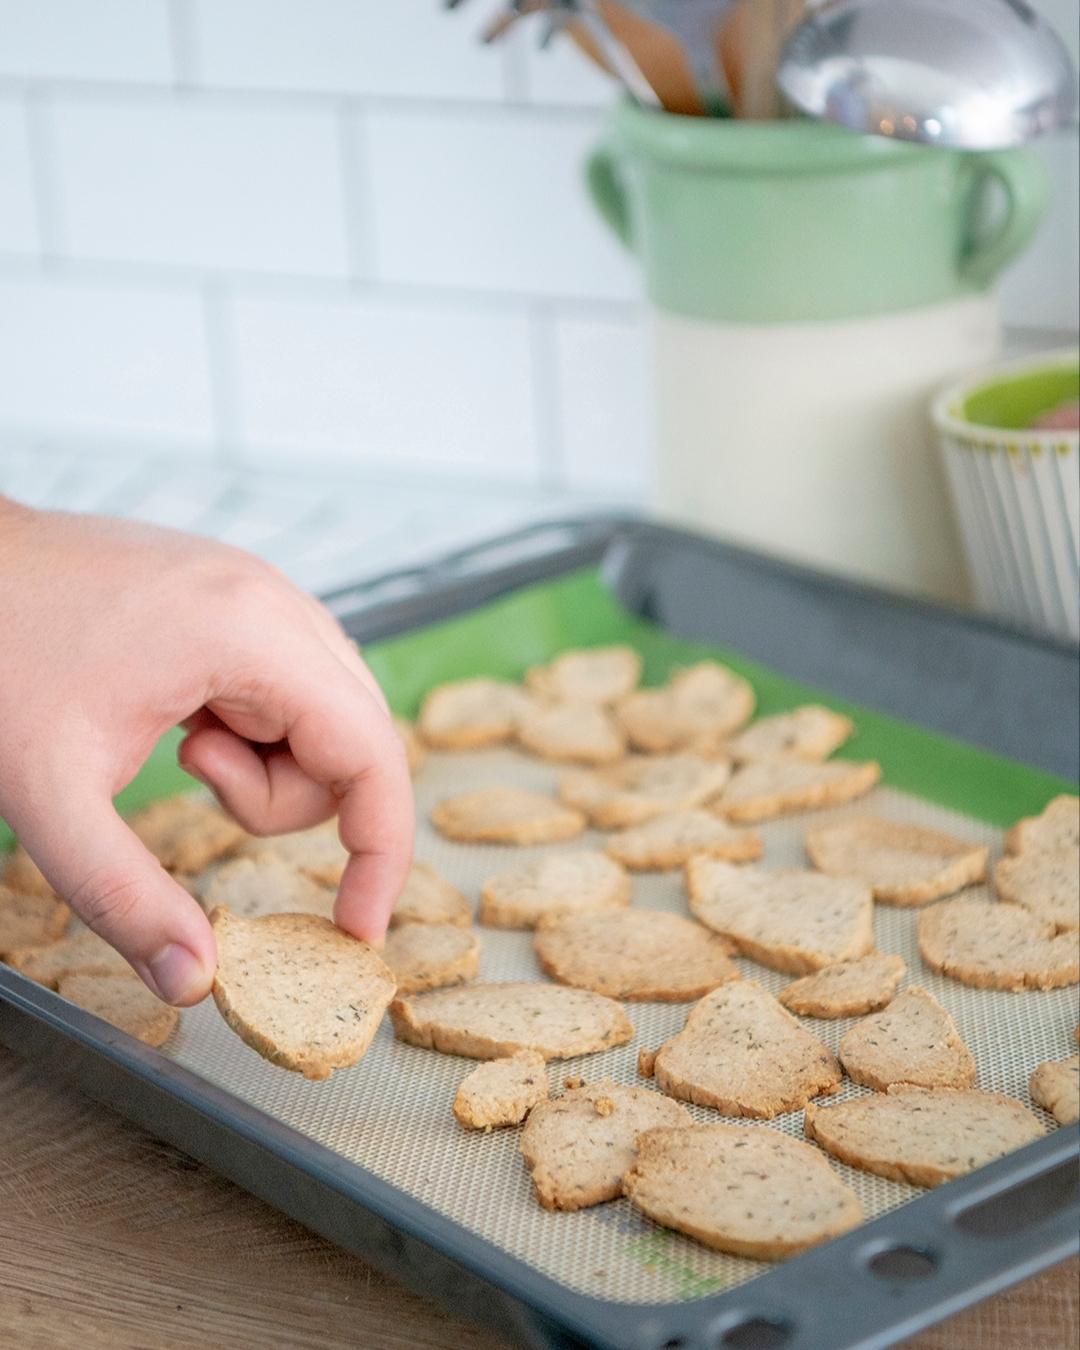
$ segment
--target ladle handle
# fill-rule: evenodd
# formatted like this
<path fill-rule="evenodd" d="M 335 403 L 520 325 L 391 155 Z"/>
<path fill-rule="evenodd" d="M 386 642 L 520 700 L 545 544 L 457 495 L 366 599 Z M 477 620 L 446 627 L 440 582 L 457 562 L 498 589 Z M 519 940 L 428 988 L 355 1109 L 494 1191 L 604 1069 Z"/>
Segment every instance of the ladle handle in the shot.
<path fill-rule="evenodd" d="M 974 172 L 971 200 L 976 209 L 982 196 L 981 189 L 988 179 L 994 179 L 1001 185 L 1006 198 L 1004 219 L 981 240 L 972 239 L 961 258 L 960 271 L 963 277 L 981 288 L 988 286 L 1030 239 L 1041 218 L 1047 199 L 1047 181 L 1042 165 L 1028 150 L 1003 150 L 974 153 L 970 157 Z"/>

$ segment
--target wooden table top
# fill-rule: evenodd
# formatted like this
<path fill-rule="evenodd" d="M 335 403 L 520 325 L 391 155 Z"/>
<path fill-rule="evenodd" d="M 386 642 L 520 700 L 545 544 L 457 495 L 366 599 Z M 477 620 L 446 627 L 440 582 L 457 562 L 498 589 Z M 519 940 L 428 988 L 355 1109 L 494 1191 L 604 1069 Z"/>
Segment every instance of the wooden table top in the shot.
<path fill-rule="evenodd" d="M 412 1293 L 67 1086 L 45 1077 L 0 1047 L 0 1346 L 20 1350 L 160 1350 L 203 1350 L 207 1347 L 308 1347 L 312 1350 L 507 1350 L 500 1336 L 465 1323 Z M 1080 1287 L 1077 1262 L 1071 1261 L 908 1342 L 910 1350 L 1074 1350 L 1080 1336 Z"/>

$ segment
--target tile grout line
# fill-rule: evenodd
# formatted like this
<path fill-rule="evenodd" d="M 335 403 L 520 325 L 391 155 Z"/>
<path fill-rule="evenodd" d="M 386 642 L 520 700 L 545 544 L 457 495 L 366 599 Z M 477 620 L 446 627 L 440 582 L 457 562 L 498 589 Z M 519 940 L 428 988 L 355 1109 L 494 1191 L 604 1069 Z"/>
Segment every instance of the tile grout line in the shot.
<path fill-rule="evenodd" d="M 556 316 L 553 306 L 534 302 L 528 308 L 530 371 L 530 395 L 532 403 L 532 419 L 535 430 L 538 455 L 538 485 L 545 490 L 561 490 L 565 488 L 565 449 L 562 432 L 562 400 L 556 346 Z"/>
<path fill-rule="evenodd" d="M 31 177 L 40 248 L 40 269 L 51 272 L 59 267 L 65 247 L 65 229 L 60 187 L 58 150 L 52 113 L 52 100 L 50 88 L 44 85 L 28 91 L 24 97 Z"/>
<path fill-rule="evenodd" d="M 199 92 L 198 59 L 199 52 L 195 19 L 189 0 L 166 0 L 170 56 L 172 66 L 175 92 L 186 95 L 192 93 Z"/>

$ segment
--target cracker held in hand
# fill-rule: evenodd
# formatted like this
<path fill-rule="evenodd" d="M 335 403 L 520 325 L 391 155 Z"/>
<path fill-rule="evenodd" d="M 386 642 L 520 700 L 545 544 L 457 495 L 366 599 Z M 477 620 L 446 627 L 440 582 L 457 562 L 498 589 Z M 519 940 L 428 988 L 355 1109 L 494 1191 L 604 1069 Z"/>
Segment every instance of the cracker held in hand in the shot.
<path fill-rule="evenodd" d="M 1041 1063 L 1032 1073 L 1029 1080 L 1029 1088 L 1033 1101 L 1051 1114 L 1062 1126 L 1080 1120 L 1080 1056 L 1074 1055 L 1064 1060 Z"/>
<path fill-rule="evenodd" d="M 518 743 L 526 750 L 546 760 L 594 765 L 609 764 L 624 757 L 627 747 L 625 736 L 611 715 L 602 708 L 580 703 L 536 704 L 521 718 L 517 733 Z"/>
<path fill-rule="evenodd" d="M 754 712 L 755 696 L 748 682 L 718 662 L 705 661 L 675 673 L 665 687 L 637 691 L 621 701 L 617 708 L 619 720 L 635 748 L 650 754 L 669 753 L 688 748 L 703 738 L 722 740 L 742 727 Z"/>
<path fill-rule="evenodd" d="M 218 859 L 235 854 L 247 838 L 246 832 L 216 805 L 191 796 L 179 796 L 154 802 L 129 818 L 128 825 L 167 871 L 188 874 L 198 873 Z"/>
<path fill-rule="evenodd" d="M 248 839 L 243 848 L 244 855 L 256 858 L 271 856 L 278 858 L 322 886 L 336 889 L 341 880 L 350 855 L 340 840 L 337 817 L 334 817 L 310 829 L 279 835 Z"/>
<path fill-rule="evenodd" d="M 58 991 L 60 995 L 151 1047 L 159 1047 L 166 1041 L 179 1022 L 179 1011 L 158 999 L 132 971 L 122 974 L 73 973 L 61 977 L 58 982 Z"/>
<path fill-rule="evenodd" d="M 805 705 L 789 712 L 760 718 L 727 742 L 725 750 L 735 761 L 740 763 L 780 757 L 788 757 L 819 762 L 828 758 L 855 733 L 854 723 L 848 718 L 818 705 Z"/>
<path fill-rule="evenodd" d="M 521 687 L 504 681 L 480 677 L 443 685 L 431 691 L 424 700 L 418 720 L 418 730 L 429 747 L 446 750 L 470 750 L 503 744 L 512 739 L 522 716 L 531 705 L 532 699 Z"/>
<path fill-rule="evenodd" d="M 461 1082 L 453 1103 L 453 1114 L 464 1129 L 485 1130 L 519 1124 L 534 1106 L 547 1098 L 549 1090 L 544 1057 L 535 1051 L 524 1051 L 508 1057 L 490 1060 L 478 1065 Z"/>
<path fill-rule="evenodd" d="M 426 750 L 413 724 L 403 717 L 394 715 L 392 719 L 394 727 L 402 743 L 405 752 L 407 765 L 411 776 L 415 777 L 422 766 L 426 757 Z"/>
<path fill-rule="evenodd" d="M 327 919 L 305 914 L 276 914 L 247 920 L 219 907 L 210 917 L 218 943 L 218 966 L 213 988 L 214 999 L 227 1024 L 249 1046 L 272 1063 L 316 1080 L 327 1079 L 334 1070 L 356 1065 L 368 1048 L 386 1007 L 396 991 L 392 973 L 369 945 L 342 931 Z"/>
<path fill-rule="evenodd" d="M 632 870 L 672 870 L 682 866 L 694 855 L 700 854 L 735 862 L 754 861 L 763 855 L 763 840 L 756 831 L 735 828 L 710 811 L 701 808 L 673 812 L 611 835 L 604 846 L 608 854 Z"/>
<path fill-rule="evenodd" d="M 54 899 L 57 898 L 52 888 L 33 860 L 21 844 L 17 844 L 0 871 L 0 879 L 7 888 L 25 894 Z"/>
<path fill-rule="evenodd" d="M 290 863 L 271 852 L 255 857 L 243 857 L 229 860 L 215 869 L 202 888 L 202 903 L 208 912 L 219 906 L 225 906 L 236 916 L 251 918 L 266 914 L 287 912 L 315 914 L 331 919 L 336 895 L 335 891 L 318 884 Z"/>
<path fill-rule="evenodd" d="M 1011 828 L 1005 836 L 1005 848 L 1008 853 L 1013 854 L 1037 850 L 1055 850 L 1060 848 L 1080 846 L 1080 797 L 1069 795 L 1060 795 L 1052 800 L 1040 815 L 1023 819 Z"/>
<path fill-rule="evenodd" d="M 692 921 L 674 913 L 642 909 L 626 909 L 616 913 L 582 914 L 540 922 L 533 945 L 544 972 L 561 983 L 592 990 L 619 999 L 637 1001 L 695 1001 L 727 981 L 739 978 L 739 971 L 730 959 L 727 941 Z"/>
<path fill-rule="evenodd" d="M 695 857 L 687 864 L 686 879 L 690 910 L 700 921 L 729 939 L 741 953 L 772 969 L 794 974 L 803 974 L 869 953 L 874 947 L 872 893 L 864 883 L 850 879 L 827 877 L 802 869 L 768 869 L 740 866 L 705 857 Z"/>
<path fill-rule="evenodd" d="M 67 905 L 50 896 L 24 894 L 0 885 L 0 959 L 6 959 L 6 954 L 14 949 L 53 942 L 65 932 L 71 917 L 71 912 Z"/>
<path fill-rule="evenodd" d="M 853 1099 L 834 1106 L 807 1105 L 804 1132 L 827 1152 L 845 1164 L 897 1181 L 928 1188 L 959 1177 L 1041 1137 L 1044 1129 L 1032 1113 L 1014 1098 L 972 1089 L 897 1087 L 885 1093 Z"/>
<path fill-rule="evenodd" d="M 532 928 L 545 917 L 625 908 L 631 901 L 631 882 L 623 868 L 604 854 L 583 850 L 554 854 L 526 861 L 488 879 L 483 885 L 478 920 L 486 926 L 514 929 Z"/>
<path fill-rule="evenodd" d="M 880 766 L 874 762 L 854 763 L 846 761 L 832 761 L 819 764 L 793 759 L 770 759 L 744 765 L 735 771 L 718 806 L 729 820 L 740 823 L 754 823 L 769 820 L 788 814 L 842 805 L 870 791 L 881 780 Z"/>
<path fill-rule="evenodd" d="M 65 935 L 55 942 L 12 949 L 6 953 L 6 962 L 40 984 L 56 990 L 60 978 L 72 974 L 131 974 L 131 968 L 127 962 L 114 948 L 89 929 Z"/>
<path fill-rule="evenodd" d="M 567 772 L 560 778 L 559 795 L 565 803 L 586 813 L 595 826 L 605 829 L 615 829 L 640 824 L 668 813 L 700 806 L 721 794 L 731 771 L 726 761 L 710 761 L 694 755 L 633 756 L 606 770 Z"/>
<path fill-rule="evenodd" d="M 743 980 L 727 983 L 705 997 L 691 1010 L 683 1030 L 657 1050 L 652 1067 L 658 1087 L 672 1097 L 717 1109 L 726 1115 L 767 1119 L 802 1106 L 815 1095 L 837 1091 L 842 1077 L 840 1066 L 833 1053 L 756 982 Z"/>
<path fill-rule="evenodd" d="M 453 924 L 463 928 L 471 925 L 472 915 L 470 905 L 460 890 L 442 878 L 428 864 L 413 862 L 405 886 L 390 916 L 390 928 L 409 923 L 432 924 Z"/>
<path fill-rule="evenodd" d="M 1066 847 L 1061 849 L 1033 850 L 1001 859 L 995 870 L 994 879 L 997 892 L 1002 901 L 1019 905 L 1063 933 L 1080 927 L 1080 848 Z"/>
<path fill-rule="evenodd" d="M 540 793 L 514 787 L 503 786 L 477 790 L 447 799 L 434 806 L 430 817 L 437 830 L 447 838 L 459 842 L 516 844 L 521 846 L 563 841 L 584 832 L 586 821 L 584 814 Z"/>
<path fill-rule="evenodd" d="M 499 1058 L 533 1049 L 546 1059 L 575 1057 L 627 1043 L 634 1031 L 620 1003 L 593 993 L 544 983 L 508 982 L 475 985 L 396 999 L 389 1008 L 396 1036 L 405 1042 L 445 1053 L 481 1059 Z"/>
<path fill-rule="evenodd" d="M 660 1128 L 639 1137 L 637 1158 L 622 1180 L 624 1193 L 637 1208 L 656 1222 L 689 1235 L 708 1246 L 738 1256 L 762 1260 L 781 1260 L 856 1227 L 865 1217 L 855 1192 L 842 1182 L 823 1155 L 811 1146 L 771 1129 L 717 1124 L 680 1129 Z"/>
<path fill-rule="evenodd" d="M 642 662 L 640 655 L 629 646 L 617 645 L 567 651 L 555 658 L 549 665 L 530 668 L 526 673 L 525 682 L 529 690 L 544 699 L 597 706 L 609 706 L 632 692 L 640 681 Z"/>
<path fill-rule="evenodd" d="M 974 1083 L 976 1075 L 975 1059 L 960 1036 L 952 1017 L 925 989 L 913 986 L 895 998 L 884 1011 L 865 1017 L 841 1038 L 839 1057 L 846 1073 L 855 1082 L 881 1092 L 894 1084 L 928 1087 L 968 1087 Z"/>
<path fill-rule="evenodd" d="M 860 958 L 827 966 L 788 985 L 779 992 L 778 999 L 784 1006 L 797 1015 L 829 1019 L 864 1015 L 886 1007 L 895 996 L 906 969 L 904 960 L 898 955 L 873 952 Z"/>
<path fill-rule="evenodd" d="M 860 878 L 871 886 L 876 900 L 900 906 L 920 906 L 982 880 L 986 877 L 988 849 L 931 829 L 863 816 L 831 822 L 811 828 L 806 835 L 806 851 L 815 868 L 827 874 Z"/>
<path fill-rule="evenodd" d="M 1080 935 L 1075 931 L 1055 934 L 1055 926 L 1017 905 L 961 896 L 931 907 L 918 916 L 917 939 L 921 958 L 930 969 L 973 987 L 1004 990 L 1051 989 L 1076 983 L 1080 977 Z"/>
<path fill-rule="evenodd" d="M 609 1079 L 571 1089 L 559 1098 L 542 1102 L 532 1110 L 521 1136 L 520 1147 L 539 1203 L 548 1210 L 574 1211 L 616 1198 L 622 1193 L 622 1177 L 635 1160 L 637 1139 L 644 1131 L 660 1126 L 688 1127 L 693 1121 L 685 1108 L 647 1088 L 623 1086 Z"/>
<path fill-rule="evenodd" d="M 381 955 L 396 980 L 398 993 L 403 995 L 462 984 L 474 978 L 479 970 L 480 942 L 471 930 L 459 926 L 408 923 L 395 928 L 388 933 Z"/>

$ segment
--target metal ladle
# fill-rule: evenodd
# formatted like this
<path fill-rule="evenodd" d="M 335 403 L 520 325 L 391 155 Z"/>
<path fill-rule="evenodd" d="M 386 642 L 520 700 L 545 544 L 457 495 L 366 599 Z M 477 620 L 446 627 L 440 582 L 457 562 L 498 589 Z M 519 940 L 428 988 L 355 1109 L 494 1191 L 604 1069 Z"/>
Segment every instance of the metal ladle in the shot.
<path fill-rule="evenodd" d="M 1067 50 L 1058 35 L 1022 0 L 836 0 L 821 7 L 801 24 L 786 44 L 777 75 L 781 91 L 800 110 L 856 131 L 955 148 L 976 150 L 1016 146 L 1071 120 L 1076 102 L 1076 79 Z"/>

